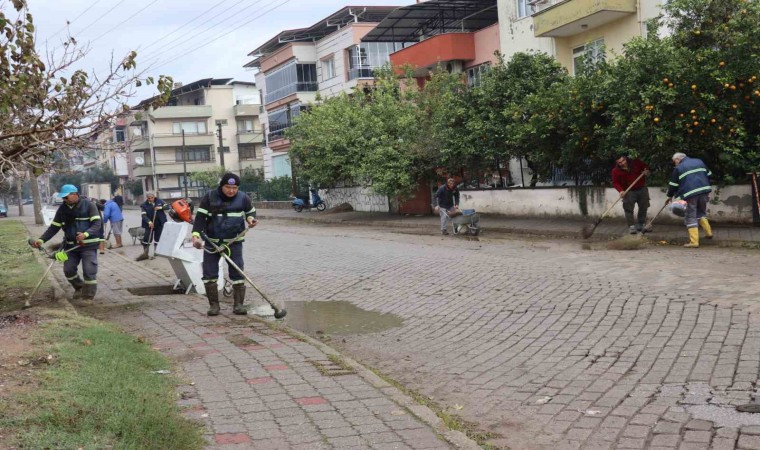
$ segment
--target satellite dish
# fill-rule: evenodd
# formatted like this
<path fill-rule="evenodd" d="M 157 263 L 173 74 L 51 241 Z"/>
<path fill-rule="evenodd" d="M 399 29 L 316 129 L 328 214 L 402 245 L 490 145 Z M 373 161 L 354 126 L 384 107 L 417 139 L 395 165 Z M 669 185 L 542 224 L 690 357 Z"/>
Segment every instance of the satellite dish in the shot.
<path fill-rule="evenodd" d="M 144 163 L 144 158 L 139 156 L 135 157 L 135 163 L 138 165 L 143 165 Z"/>

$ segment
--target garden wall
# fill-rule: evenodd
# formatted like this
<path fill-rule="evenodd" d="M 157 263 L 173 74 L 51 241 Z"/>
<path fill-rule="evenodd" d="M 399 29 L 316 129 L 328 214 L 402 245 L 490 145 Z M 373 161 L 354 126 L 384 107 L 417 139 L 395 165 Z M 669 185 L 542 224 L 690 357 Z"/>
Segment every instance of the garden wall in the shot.
<path fill-rule="evenodd" d="M 340 188 L 320 189 L 319 194 L 326 204 L 328 209 L 344 203 L 348 203 L 353 207 L 355 211 L 372 212 L 390 212 L 389 203 L 386 196 L 377 195 L 371 192 L 370 188 L 366 187 L 342 187 Z"/>
<path fill-rule="evenodd" d="M 586 216 L 597 217 L 620 196 L 613 188 L 589 187 L 548 187 L 531 189 L 509 189 L 466 191 L 461 191 L 461 208 L 473 208 L 482 213 L 502 214 L 507 216 L 522 217 L 540 216 L 545 217 L 581 217 Z M 734 185 L 717 189 L 714 185 L 708 212 L 711 220 L 719 222 L 752 223 L 752 204 L 751 185 Z M 650 217 L 663 205 L 666 198 L 664 189 L 649 187 L 651 200 Z M 607 217 L 624 217 L 622 206 L 619 202 Z M 682 221 L 666 211 L 660 217 L 664 220 Z"/>

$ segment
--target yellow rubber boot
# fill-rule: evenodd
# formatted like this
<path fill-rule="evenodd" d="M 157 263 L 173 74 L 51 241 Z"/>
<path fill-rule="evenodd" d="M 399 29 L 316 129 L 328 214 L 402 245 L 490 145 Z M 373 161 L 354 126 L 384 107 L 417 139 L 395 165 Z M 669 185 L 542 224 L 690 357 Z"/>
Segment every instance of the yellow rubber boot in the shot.
<path fill-rule="evenodd" d="M 699 246 L 699 228 L 697 227 L 691 227 L 693 228 L 688 228 L 689 239 L 689 243 L 685 244 L 684 247 L 691 248 L 698 248 Z"/>
<path fill-rule="evenodd" d="M 707 218 L 703 218 L 699 219 L 699 225 L 701 226 L 705 233 L 705 239 L 712 239 L 713 237 L 711 226 Z"/>

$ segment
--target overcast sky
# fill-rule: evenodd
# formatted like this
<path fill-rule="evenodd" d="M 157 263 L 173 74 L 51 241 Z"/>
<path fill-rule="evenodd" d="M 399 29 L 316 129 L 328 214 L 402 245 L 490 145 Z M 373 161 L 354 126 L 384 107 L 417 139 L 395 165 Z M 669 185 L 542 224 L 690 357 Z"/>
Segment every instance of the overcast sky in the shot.
<path fill-rule="evenodd" d="M 84 68 L 93 69 L 100 73 L 107 65 L 112 53 L 120 59 L 132 49 L 138 52 L 138 68 L 150 67 L 151 75 L 167 74 L 183 84 L 209 77 L 254 81 L 253 73 L 242 68 L 251 58 L 246 55 L 282 30 L 309 26 L 347 5 L 386 5 L 403 6 L 416 2 L 412 0 L 146 0 L 28 0 L 29 10 L 32 14 L 37 29 L 38 47 L 44 49 L 45 42 L 51 48 L 58 47 L 65 36 L 66 21 L 70 21 L 69 32 L 81 43 L 89 42 L 91 50 L 84 61 Z M 141 90 L 137 97 L 149 97 L 154 92 Z"/>

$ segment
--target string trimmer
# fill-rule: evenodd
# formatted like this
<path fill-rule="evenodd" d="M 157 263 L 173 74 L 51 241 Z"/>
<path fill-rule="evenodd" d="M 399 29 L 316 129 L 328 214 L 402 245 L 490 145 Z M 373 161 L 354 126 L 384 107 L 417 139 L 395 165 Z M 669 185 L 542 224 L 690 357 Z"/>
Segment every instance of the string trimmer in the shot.
<path fill-rule="evenodd" d="M 68 258 L 68 253 L 77 247 L 77 245 L 67 250 L 63 250 L 64 242 L 61 242 L 57 251 L 51 253 L 51 252 L 41 246 L 39 248 L 40 252 L 44 253 L 46 258 L 52 259 L 46 270 L 35 286 L 32 292 L 25 300 L 23 307 L 25 309 L 31 307 L 30 301 L 34 296 L 40 287 L 42 283 L 47 277 L 55 262 L 65 262 Z M 27 240 L 30 246 L 33 246 L 35 240 L 31 238 Z"/>

